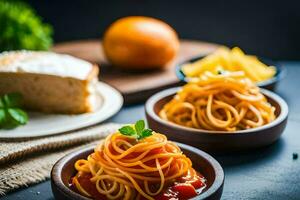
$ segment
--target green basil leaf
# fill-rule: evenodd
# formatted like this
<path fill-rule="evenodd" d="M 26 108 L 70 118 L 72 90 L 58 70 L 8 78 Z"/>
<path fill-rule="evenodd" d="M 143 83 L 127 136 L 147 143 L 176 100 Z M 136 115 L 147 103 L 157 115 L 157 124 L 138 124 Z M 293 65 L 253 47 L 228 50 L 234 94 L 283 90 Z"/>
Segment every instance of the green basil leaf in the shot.
<path fill-rule="evenodd" d="M 22 104 L 22 95 L 19 93 L 8 93 L 10 94 L 5 94 L 3 97 L 4 105 L 9 108 L 11 108 L 20 107 Z"/>
<path fill-rule="evenodd" d="M 4 110 L 3 108 L 5 118 L 4 119 L 0 125 L 1 128 L 6 129 L 12 129 L 20 125 L 20 124 L 13 119 L 8 112 L 8 110 L 6 107 Z"/>
<path fill-rule="evenodd" d="M 5 107 L 5 105 L 3 99 L 4 98 L 0 98 L 0 109 L 4 109 Z"/>
<path fill-rule="evenodd" d="M 27 123 L 28 119 L 28 115 L 22 110 L 18 108 L 8 108 L 8 110 L 7 110 L 11 118 L 16 122 L 21 125 L 23 125 Z"/>
<path fill-rule="evenodd" d="M 144 129 L 138 139 L 142 139 L 150 136 L 154 134 L 151 133 L 154 132 L 150 129 L 145 129 L 145 131 Z"/>
<path fill-rule="evenodd" d="M 135 124 L 135 129 L 138 135 L 142 135 L 141 134 L 145 127 L 145 124 L 144 120 L 138 120 Z"/>
<path fill-rule="evenodd" d="M 0 108 L 0 126 L 1 128 L 4 124 L 6 120 L 6 115 L 5 110 Z"/>
<path fill-rule="evenodd" d="M 120 127 L 119 131 L 121 134 L 130 136 L 135 135 L 136 135 L 136 133 L 134 129 L 130 126 L 125 126 L 121 128 Z"/>
<path fill-rule="evenodd" d="M 225 71 L 222 69 L 218 69 L 217 72 L 218 75 L 220 75 L 224 74 Z"/>

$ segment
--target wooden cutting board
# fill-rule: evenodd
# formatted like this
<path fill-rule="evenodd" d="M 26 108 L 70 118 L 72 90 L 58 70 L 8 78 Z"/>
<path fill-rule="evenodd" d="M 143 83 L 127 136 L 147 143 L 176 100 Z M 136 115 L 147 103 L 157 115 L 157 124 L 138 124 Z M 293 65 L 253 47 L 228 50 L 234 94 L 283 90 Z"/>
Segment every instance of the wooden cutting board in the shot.
<path fill-rule="evenodd" d="M 93 63 L 97 63 L 100 67 L 100 74 L 99 79 L 111 85 L 120 91 L 124 97 L 125 104 L 130 104 L 144 101 L 153 94 L 163 89 L 181 84 L 177 78 L 175 72 L 175 66 L 179 63 L 196 56 L 208 54 L 216 49 L 220 45 L 192 40 L 181 40 L 180 50 L 178 56 L 163 69 L 144 73 L 130 72 L 123 71 L 112 66 L 108 63 L 105 57 L 100 40 L 82 40 L 80 41 L 68 42 L 56 44 L 53 48 L 53 51 L 60 53 L 65 53 L 84 59 Z"/>

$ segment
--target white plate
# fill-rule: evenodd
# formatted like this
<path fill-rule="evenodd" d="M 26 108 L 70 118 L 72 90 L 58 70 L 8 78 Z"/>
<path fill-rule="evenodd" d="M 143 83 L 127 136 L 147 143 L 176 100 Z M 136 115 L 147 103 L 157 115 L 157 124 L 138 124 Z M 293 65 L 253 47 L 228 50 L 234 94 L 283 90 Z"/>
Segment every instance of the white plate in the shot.
<path fill-rule="evenodd" d="M 95 112 L 76 115 L 50 114 L 41 113 L 33 112 L 29 112 L 29 121 L 26 125 L 17 127 L 17 128 L 10 130 L 0 130 L 0 139 L 9 138 L 13 138 L 36 137 L 41 136 L 52 135 L 73 130 L 85 127 L 99 123 L 107 119 L 115 114 L 119 111 L 123 104 L 123 98 L 119 92 L 115 89 L 105 83 L 99 82 L 97 85 L 97 89 L 100 99 L 101 97 L 101 104 Z"/>

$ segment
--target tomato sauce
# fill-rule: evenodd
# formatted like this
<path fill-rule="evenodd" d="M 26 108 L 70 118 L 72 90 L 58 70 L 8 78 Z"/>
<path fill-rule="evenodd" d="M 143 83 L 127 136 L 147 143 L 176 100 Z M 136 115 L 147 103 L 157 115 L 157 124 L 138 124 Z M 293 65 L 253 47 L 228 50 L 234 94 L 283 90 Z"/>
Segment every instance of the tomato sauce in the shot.
<path fill-rule="evenodd" d="M 153 197 L 157 200 L 187 200 L 196 196 L 201 193 L 206 186 L 204 177 L 201 174 L 197 173 L 196 175 L 192 176 L 192 177 L 188 175 L 184 177 L 182 177 L 176 180 L 176 182 L 172 185 L 168 187 L 160 194 L 155 197 Z"/>
<path fill-rule="evenodd" d="M 78 176 L 78 181 L 85 191 L 86 190 L 90 195 L 91 193 L 92 198 L 96 200 L 105 200 L 107 199 L 106 196 L 103 195 L 98 192 L 96 188 L 95 184 L 93 184 L 90 180 L 91 177 L 92 179 L 92 175 L 87 173 L 84 173 Z M 73 184 L 73 179 L 71 179 L 70 184 L 69 184 L 71 189 L 74 191 L 77 191 L 75 192 L 80 193 L 77 189 L 74 183 Z"/>
<path fill-rule="evenodd" d="M 199 173 L 198 173 L 194 175 L 193 176 L 189 175 L 176 179 L 176 181 L 171 185 L 167 185 L 163 191 L 161 193 L 154 197 L 154 199 L 159 200 L 187 200 L 196 196 L 201 193 L 206 186 L 205 182 L 205 178 Z M 97 190 L 95 185 L 89 181 L 92 176 L 89 174 L 82 174 L 78 176 L 78 181 L 85 190 L 90 194 L 91 194 L 93 199 L 98 200 L 108 200 L 105 196 L 100 194 Z M 79 192 L 76 188 L 76 186 L 72 183 L 72 179 L 70 185 L 70 186 L 73 191 Z M 146 200 L 142 196 L 141 200 Z"/>

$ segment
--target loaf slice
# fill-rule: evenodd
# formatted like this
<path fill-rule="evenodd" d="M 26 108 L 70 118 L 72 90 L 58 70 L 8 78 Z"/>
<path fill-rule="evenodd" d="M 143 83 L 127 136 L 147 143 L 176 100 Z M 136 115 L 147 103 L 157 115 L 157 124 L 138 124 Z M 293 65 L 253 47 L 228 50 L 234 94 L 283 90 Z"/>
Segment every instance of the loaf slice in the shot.
<path fill-rule="evenodd" d="M 24 105 L 26 109 L 52 113 L 57 113 L 76 114 L 94 111 L 95 86 L 98 80 L 98 67 L 95 65 L 71 56 L 47 52 L 19 51 L 14 51 L 12 52 L 5 52 L 0 54 L 0 95 L 13 92 L 18 92 L 22 94 L 24 99 Z"/>

